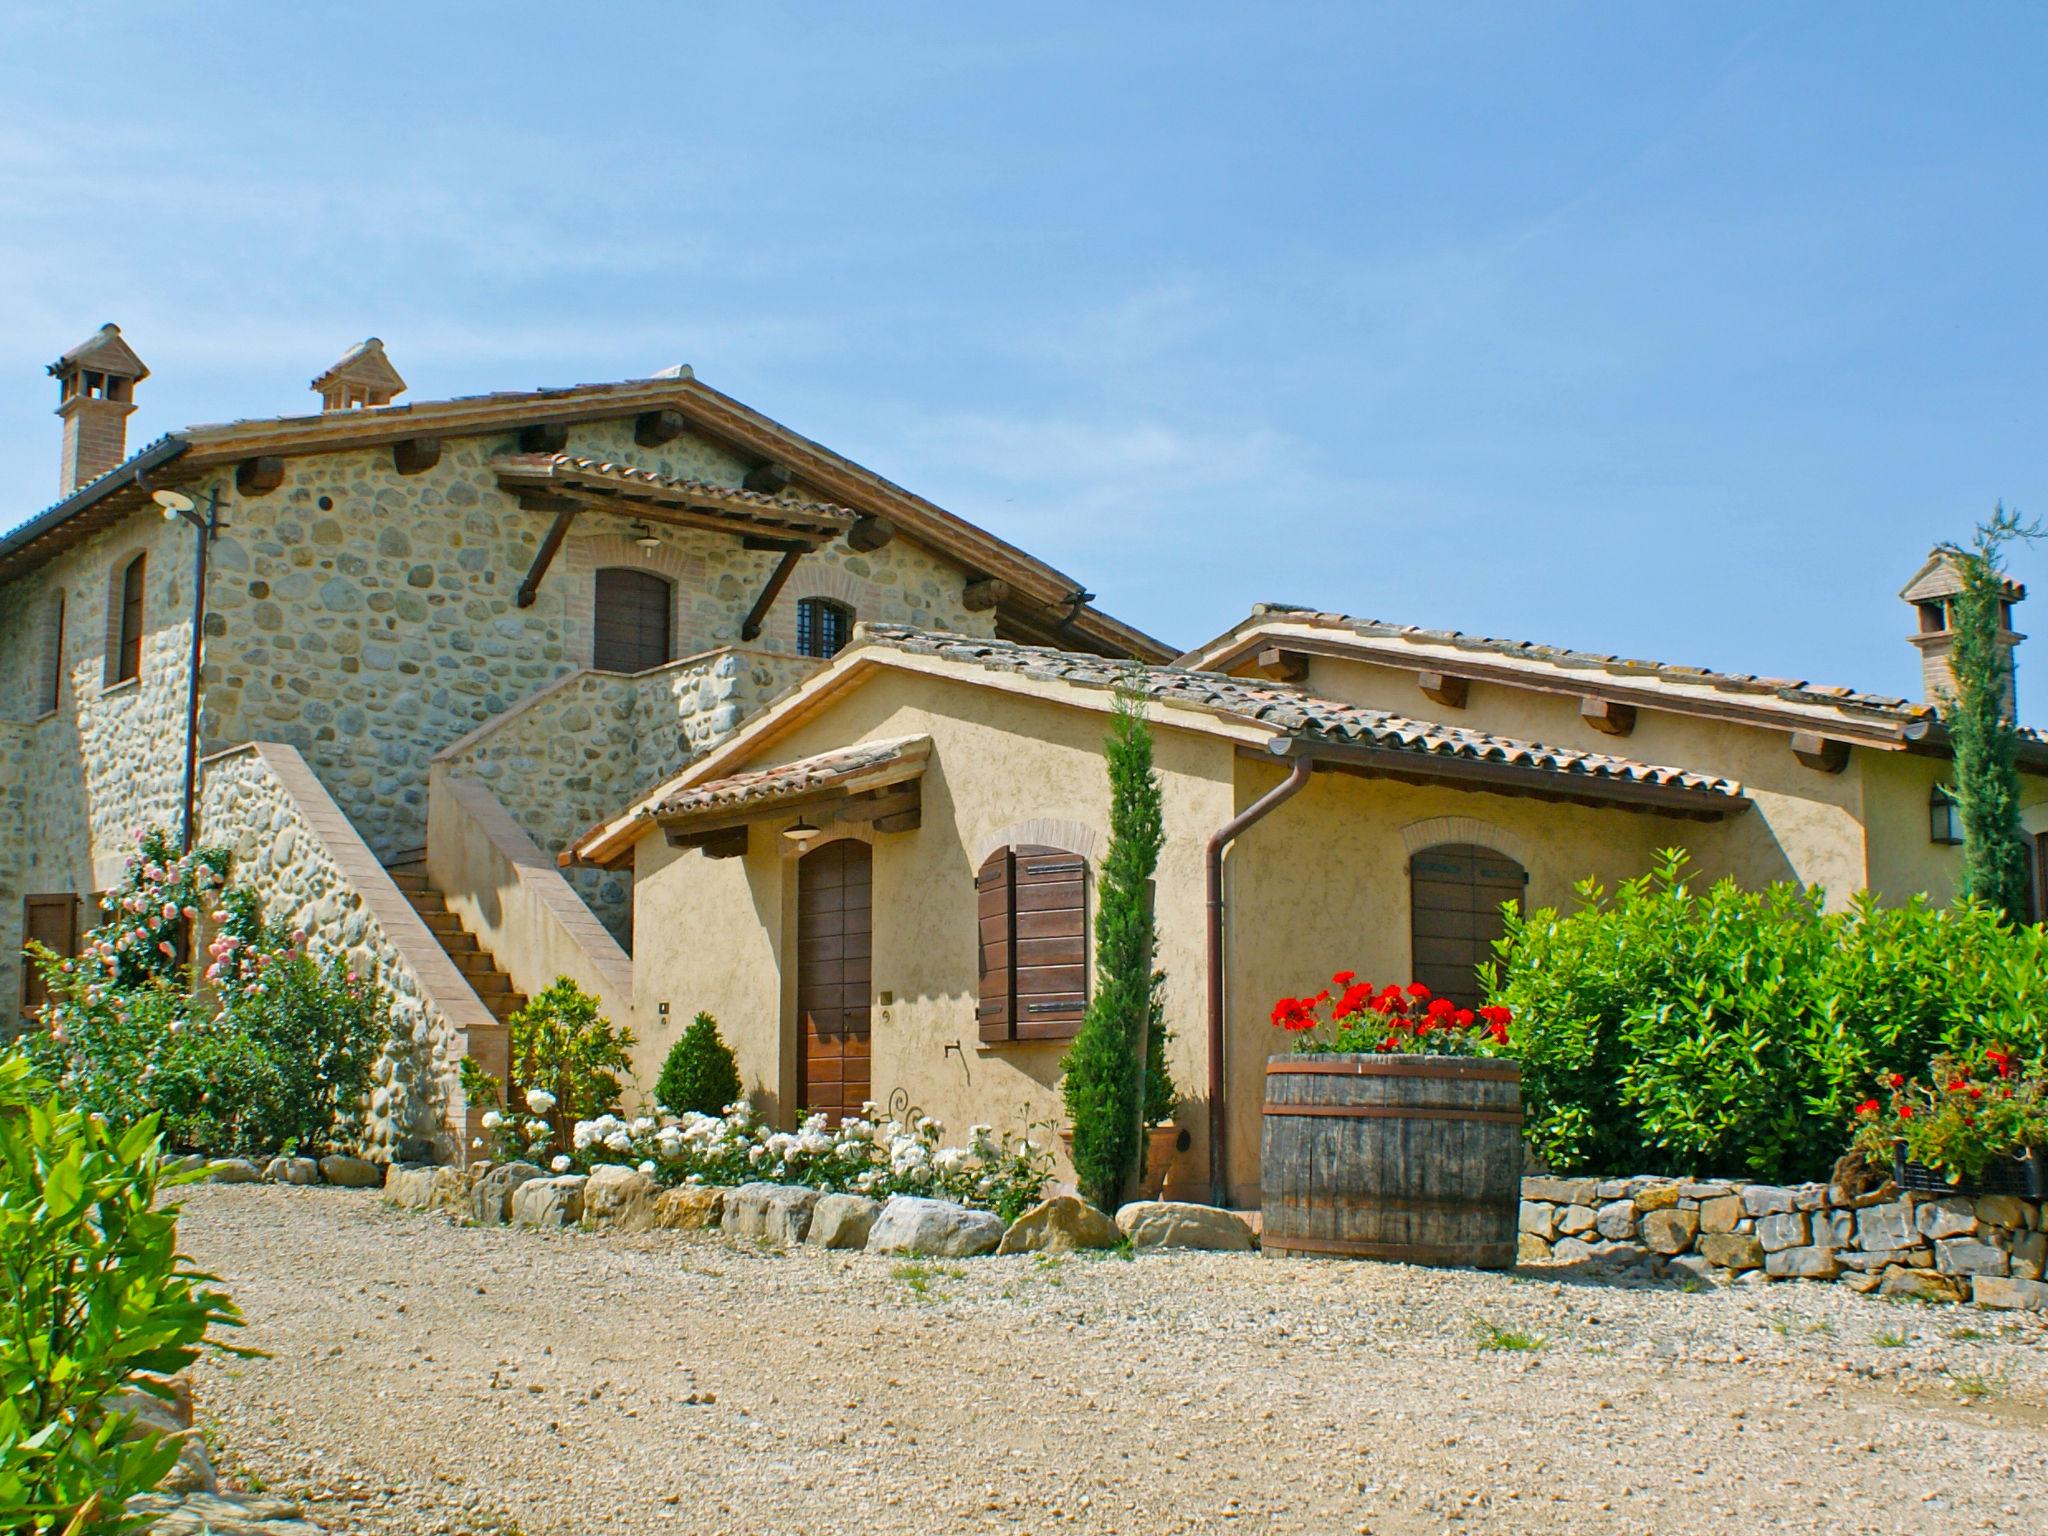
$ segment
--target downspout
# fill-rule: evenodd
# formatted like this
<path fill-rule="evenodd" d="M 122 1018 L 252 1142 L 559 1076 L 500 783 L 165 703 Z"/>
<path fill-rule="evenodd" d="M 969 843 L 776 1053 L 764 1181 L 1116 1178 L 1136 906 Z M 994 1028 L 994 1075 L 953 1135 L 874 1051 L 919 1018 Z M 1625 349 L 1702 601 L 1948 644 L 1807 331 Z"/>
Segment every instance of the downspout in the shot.
<path fill-rule="evenodd" d="M 1313 771 L 1313 761 L 1289 738 L 1276 738 L 1270 745 L 1276 754 L 1292 755 L 1289 776 L 1216 831 L 1208 840 L 1206 858 L 1207 906 L 1207 1013 L 1211 1204 L 1227 1206 L 1225 1071 L 1225 992 L 1223 862 L 1225 849 L 1241 834 L 1305 787 Z"/>

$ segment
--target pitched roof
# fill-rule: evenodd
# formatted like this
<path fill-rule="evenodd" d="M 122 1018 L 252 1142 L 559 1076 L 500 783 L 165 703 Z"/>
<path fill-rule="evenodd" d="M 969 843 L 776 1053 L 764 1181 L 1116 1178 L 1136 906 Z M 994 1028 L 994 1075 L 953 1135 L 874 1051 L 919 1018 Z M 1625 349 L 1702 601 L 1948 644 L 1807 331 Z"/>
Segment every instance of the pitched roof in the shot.
<path fill-rule="evenodd" d="M 149 371 L 122 336 L 118 325 L 108 322 L 83 342 L 69 349 L 45 370 L 51 376 L 61 376 L 81 367 L 116 374 L 138 382 L 149 377 Z"/>
<path fill-rule="evenodd" d="M 318 393 L 335 381 L 342 380 L 384 392 L 389 397 L 405 391 L 406 383 L 389 360 L 381 340 L 373 336 L 355 345 L 333 364 L 311 381 L 310 388 Z"/>
<path fill-rule="evenodd" d="M 1960 552 L 1952 546 L 1935 546 L 1898 595 L 1910 603 L 1949 597 L 1961 593 L 1964 585 L 1957 557 Z M 2005 597 L 2011 601 L 2023 600 L 2027 594 L 2024 585 L 2006 576 L 2001 582 Z"/>
<path fill-rule="evenodd" d="M 908 770 L 919 768 L 930 752 L 930 736 L 918 735 L 863 743 L 824 752 L 766 769 L 744 772 L 705 782 L 649 803 L 645 814 L 657 819 L 769 804 L 826 791 L 902 779 Z"/>
<path fill-rule="evenodd" d="M 712 510 L 759 526 L 766 530 L 830 538 L 841 534 L 857 520 L 857 512 L 832 504 L 776 496 L 667 474 L 639 466 L 564 453 L 507 455 L 491 461 L 500 484 L 515 491 L 554 490 L 586 493 L 599 497 Z"/>
<path fill-rule="evenodd" d="M 848 674 L 900 657 L 936 659 L 973 681 L 974 672 L 1007 675 L 1107 692 L 1130 685 L 1150 701 L 1210 717 L 1259 727 L 1269 751 L 1279 744 L 1332 762 L 1397 776 L 1452 780 L 1487 788 L 1710 816 L 1747 809 L 1747 798 L 1735 780 L 1427 722 L 1317 697 L 1295 685 L 1246 680 L 1220 673 L 1112 660 L 1090 654 L 891 624 L 864 624 L 827 669 L 746 724 L 727 742 L 640 801 L 583 836 L 562 858 L 603 862 L 619 857 L 653 819 L 695 790 L 750 776 L 709 777 L 722 762 L 745 754 L 748 744 L 776 731 L 783 717 L 836 690 Z M 762 771 L 768 776 L 804 766 L 800 763 Z"/>
<path fill-rule="evenodd" d="M 1006 624 L 1028 633 L 1152 659 L 1168 658 L 1173 648 L 1093 607 L 1093 596 L 1074 579 L 1017 547 L 710 387 L 682 367 L 652 378 L 263 418 L 191 427 L 167 435 L 0 538 L 0 583 L 19 575 L 149 502 L 139 477 L 152 489 L 175 486 L 259 455 L 297 456 L 360 449 L 425 435 L 461 436 L 503 432 L 531 425 L 625 417 L 665 410 L 679 412 L 688 427 L 749 457 L 785 463 L 802 482 L 856 512 L 885 517 L 904 535 L 948 556 L 971 572 L 1003 581 L 1010 590 L 997 611 Z"/>

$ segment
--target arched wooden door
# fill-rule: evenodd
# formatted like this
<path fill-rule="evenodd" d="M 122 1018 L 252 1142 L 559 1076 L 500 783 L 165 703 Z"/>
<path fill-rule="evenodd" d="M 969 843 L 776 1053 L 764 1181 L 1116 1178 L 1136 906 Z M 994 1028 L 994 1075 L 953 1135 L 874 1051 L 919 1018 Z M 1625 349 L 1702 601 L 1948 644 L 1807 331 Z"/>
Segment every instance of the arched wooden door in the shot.
<path fill-rule="evenodd" d="M 1481 1001 L 1478 970 L 1494 959 L 1492 945 L 1504 932 L 1501 908 L 1506 901 L 1521 902 L 1528 877 L 1519 862 L 1493 850 L 1473 845 L 1455 844 L 1431 847 L 1413 855 L 1410 866 L 1412 906 L 1412 954 L 1414 977 L 1438 994 L 1470 1007 Z"/>
<path fill-rule="evenodd" d="M 824 1111 L 836 1121 L 857 1112 L 872 1095 L 871 1054 L 871 849 L 863 842 L 842 839 L 803 855 L 798 862 L 797 935 L 798 1100 L 804 1111 Z"/>

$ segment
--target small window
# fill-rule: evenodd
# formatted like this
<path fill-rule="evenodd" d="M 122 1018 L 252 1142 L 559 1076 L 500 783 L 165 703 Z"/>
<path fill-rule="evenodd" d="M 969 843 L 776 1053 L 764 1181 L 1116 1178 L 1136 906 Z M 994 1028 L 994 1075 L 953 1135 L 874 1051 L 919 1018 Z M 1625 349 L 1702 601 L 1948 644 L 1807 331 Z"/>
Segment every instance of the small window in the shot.
<path fill-rule="evenodd" d="M 109 656 L 108 683 L 120 683 L 140 677 L 144 622 L 144 601 L 146 570 L 146 554 L 137 554 L 121 572 L 113 648 Z"/>
<path fill-rule="evenodd" d="M 800 600 L 797 605 L 797 654 L 808 657 L 829 658 L 843 648 L 851 637 L 855 611 L 847 605 L 828 599 L 815 597 Z"/>
<path fill-rule="evenodd" d="M 672 583 L 654 573 L 628 568 L 604 568 L 597 571 L 595 581 L 595 627 L 593 665 L 598 670 L 635 673 L 666 664 L 671 658 Z"/>
<path fill-rule="evenodd" d="M 39 691 L 40 713 L 53 713 L 60 707 L 64 669 L 64 642 L 65 594 L 59 590 L 50 600 L 45 656 L 45 670 Z"/>
<path fill-rule="evenodd" d="M 1518 861 L 1486 848 L 1461 844 L 1432 847 L 1414 855 L 1410 864 L 1413 977 L 1438 994 L 1466 1007 L 1481 1003 L 1479 970 L 1494 960 L 1493 945 L 1504 933 L 1502 906 L 1508 902 L 1521 903 L 1528 876 Z"/>
<path fill-rule="evenodd" d="M 41 944 L 60 956 L 71 958 L 77 955 L 79 935 L 79 898 L 68 894 L 29 895 L 24 902 L 24 947 L 31 941 Z M 47 994 L 40 971 L 24 952 L 22 959 L 21 1014 L 30 1019 L 46 1002 Z"/>
<path fill-rule="evenodd" d="M 975 881 L 979 949 L 978 1032 L 982 1042 L 1071 1038 L 1078 1032 L 1088 1002 L 1088 862 L 1079 854 L 1042 845 L 1000 848 L 983 865 Z"/>

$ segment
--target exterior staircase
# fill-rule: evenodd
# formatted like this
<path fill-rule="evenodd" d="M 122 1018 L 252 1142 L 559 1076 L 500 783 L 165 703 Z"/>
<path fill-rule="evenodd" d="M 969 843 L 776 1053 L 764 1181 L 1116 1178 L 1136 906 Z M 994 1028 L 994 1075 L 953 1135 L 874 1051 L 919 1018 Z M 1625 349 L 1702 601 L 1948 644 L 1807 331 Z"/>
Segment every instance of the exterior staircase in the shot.
<path fill-rule="evenodd" d="M 528 1002 L 526 994 L 514 990 L 509 977 L 449 908 L 444 896 L 429 885 L 423 859 L 386 866 L 393 881 L 422 918 L 423 922 L 491 1013 L 503 1024 Z"/>

